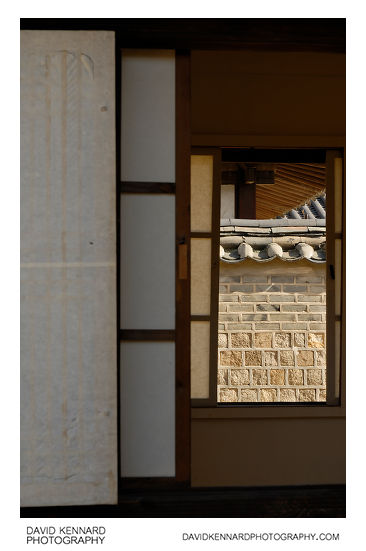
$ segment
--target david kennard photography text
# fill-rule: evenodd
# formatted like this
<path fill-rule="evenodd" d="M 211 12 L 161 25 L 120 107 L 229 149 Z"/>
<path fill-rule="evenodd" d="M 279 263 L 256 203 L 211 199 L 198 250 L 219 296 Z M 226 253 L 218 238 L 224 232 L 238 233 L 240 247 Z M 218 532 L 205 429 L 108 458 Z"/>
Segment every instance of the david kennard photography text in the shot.
<path fill-rule="evenodd" d="M 53 526 L 37 527 L 27 526 L 27 544 L 80 544 L 104 544 L 106 529 L 102 526 L 61 526 L 57 527 Z"/>

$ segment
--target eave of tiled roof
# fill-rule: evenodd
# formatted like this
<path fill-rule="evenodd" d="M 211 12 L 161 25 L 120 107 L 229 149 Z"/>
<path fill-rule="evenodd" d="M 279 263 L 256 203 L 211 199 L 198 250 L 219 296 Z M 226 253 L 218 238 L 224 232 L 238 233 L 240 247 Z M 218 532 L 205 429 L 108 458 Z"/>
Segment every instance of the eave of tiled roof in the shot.
<path fill-rule="evenodd" d="M 254 219 L 221 219 L 220 224 L 220 258 L 223 262 L 236 263 L 246 260 L 253 260 L 259 262 L 267 262 L 278 258 L 285 261 L 294 261 L 306 259 L 310 262 L 319 263 L 326 263 L 326 210 L 325 195 L 324 193 L 310 202 L 290 211 L 282 218 L 258 220 Z"/>
<path fill-rule="evenodd" d="M 246 260 L 253 260 L 259 262 L 267 262 L 278 258 L 285 261 L 307 260 L 316 263 L 326 263 L 326 233 L 325 220 L 316 220 L 323 223 L 316 226 L 303 223 L 309 220 L 300 220 L 303 224 L 294 226 L 283 225 L 282 222 L 289 222 L 289 220 L 280 219 L 271 221 L 237 220 L 244 225 L 227 225 L 227 220 L 220 230 L 220 258 L 223 262 L 232 263 L 242 262 Z M 269 227 L 267 222 L 276 222 L 275 226 Z M 248 222 L 256 222 L 256 224 L 249 225 Z"/>

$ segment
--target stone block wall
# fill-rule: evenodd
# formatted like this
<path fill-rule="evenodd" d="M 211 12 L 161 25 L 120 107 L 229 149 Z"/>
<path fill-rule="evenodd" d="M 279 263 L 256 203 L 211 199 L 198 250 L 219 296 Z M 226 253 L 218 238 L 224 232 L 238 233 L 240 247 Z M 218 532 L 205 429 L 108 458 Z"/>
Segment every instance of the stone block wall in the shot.
<path fill-rule="evenodd" d="M 227 265 L 220 269 L 218 354 L 218 402 L 314 402 L 326 400 L 326 361 L 325 350 L 326 328 L 326 290 L 324 265 L 304 266 L 304 272 L 299 265 L 294 271 L 292 262 L 271 267 L 267 264 L 251 262 L 250 270 L 242 263 L 238 265 Z"/>

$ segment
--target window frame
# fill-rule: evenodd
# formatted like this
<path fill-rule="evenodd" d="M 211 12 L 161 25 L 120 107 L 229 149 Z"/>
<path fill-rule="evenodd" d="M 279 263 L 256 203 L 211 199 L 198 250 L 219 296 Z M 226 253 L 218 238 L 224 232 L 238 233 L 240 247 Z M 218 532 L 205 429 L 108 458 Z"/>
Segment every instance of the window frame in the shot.
<path fill-rule="evenodd" d="M 327 315 L 326 319 L 327 389 L 327 402 L 263 403 L 259 402 L 247 403 L 217 403 L 217 326 L 218 312 L 216 319 L 211 316 L 210 381 L 210 394 L 208 399 L 191 399 L 191 418 L 226 418 L 305 417 L 344 417 L 345 413 L 345 251 L 345 208 L 344 148 L 316 147 L 280 147 L 287 152 L 291 152 L 290 157 L 293 161 L 293 154 L 303 152 L 307 157 L 312 152 L 323 152 L 325 156 L 326 170 L 327 205 L 327 252 L 326 271 Z M 215 249 L 212 245 L 211 306 L 211 314 L 218 309 L 219 262 L 216 270 L 214 254 Z M 222 147 L 192 147 L 191 154 L 211 154 L 216 151 L 216 157 L 221 160 L 221 153 L 227 146 Z M 338 181 L 337 200 L 335 200 L 335 159 L 342 159 L 342 179 Z M 220 210 L 220 175 L 213 180 L 213 205 L 217 203 Z M 219 226 L 219 211 L 212 214 L 212 231 Z M 336 241 L 340 244 L 341 258 L 336 262 L 335 251 Z M 263 148 L 259 146 L 251 151 L 272 151 L 277 148 Z M 339 323 L 339 336 L 335 340 L 336 322 Z M 334 305 L 338 301 L 340 312 L 336 314 Z M 338 380 L 339 396 L 335 396 L 335 388 Z M 339 201 L 341 201 L 341 212 L 335 213 L 335 208 L 339 208 Z M 340 226 L 341 231 L 336 231 L 336 223 Z M 217 290 L 214 298 L 213 290 L 216 286 Z M 337 357 L 339 365 L 334 365 Z M 331 295 L 335 300 L 328 300 Z M 219 246 L 219 235 L 216 250 Z M 329 369 L 330 363 L 334 368 Z"/>

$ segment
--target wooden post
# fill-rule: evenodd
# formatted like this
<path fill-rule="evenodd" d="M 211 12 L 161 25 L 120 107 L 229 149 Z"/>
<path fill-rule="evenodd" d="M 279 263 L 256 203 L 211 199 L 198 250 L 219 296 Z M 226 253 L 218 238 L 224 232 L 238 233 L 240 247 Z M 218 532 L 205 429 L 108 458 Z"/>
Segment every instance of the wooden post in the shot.
<path fill-rule="evenodd" d="M 238 185 L 238 199 L 236 203 L 237 208 L 236 217 L 242 219 L 256 219 L 256 184 L 248 184 L 245 182 L 240 182 Z"/>

